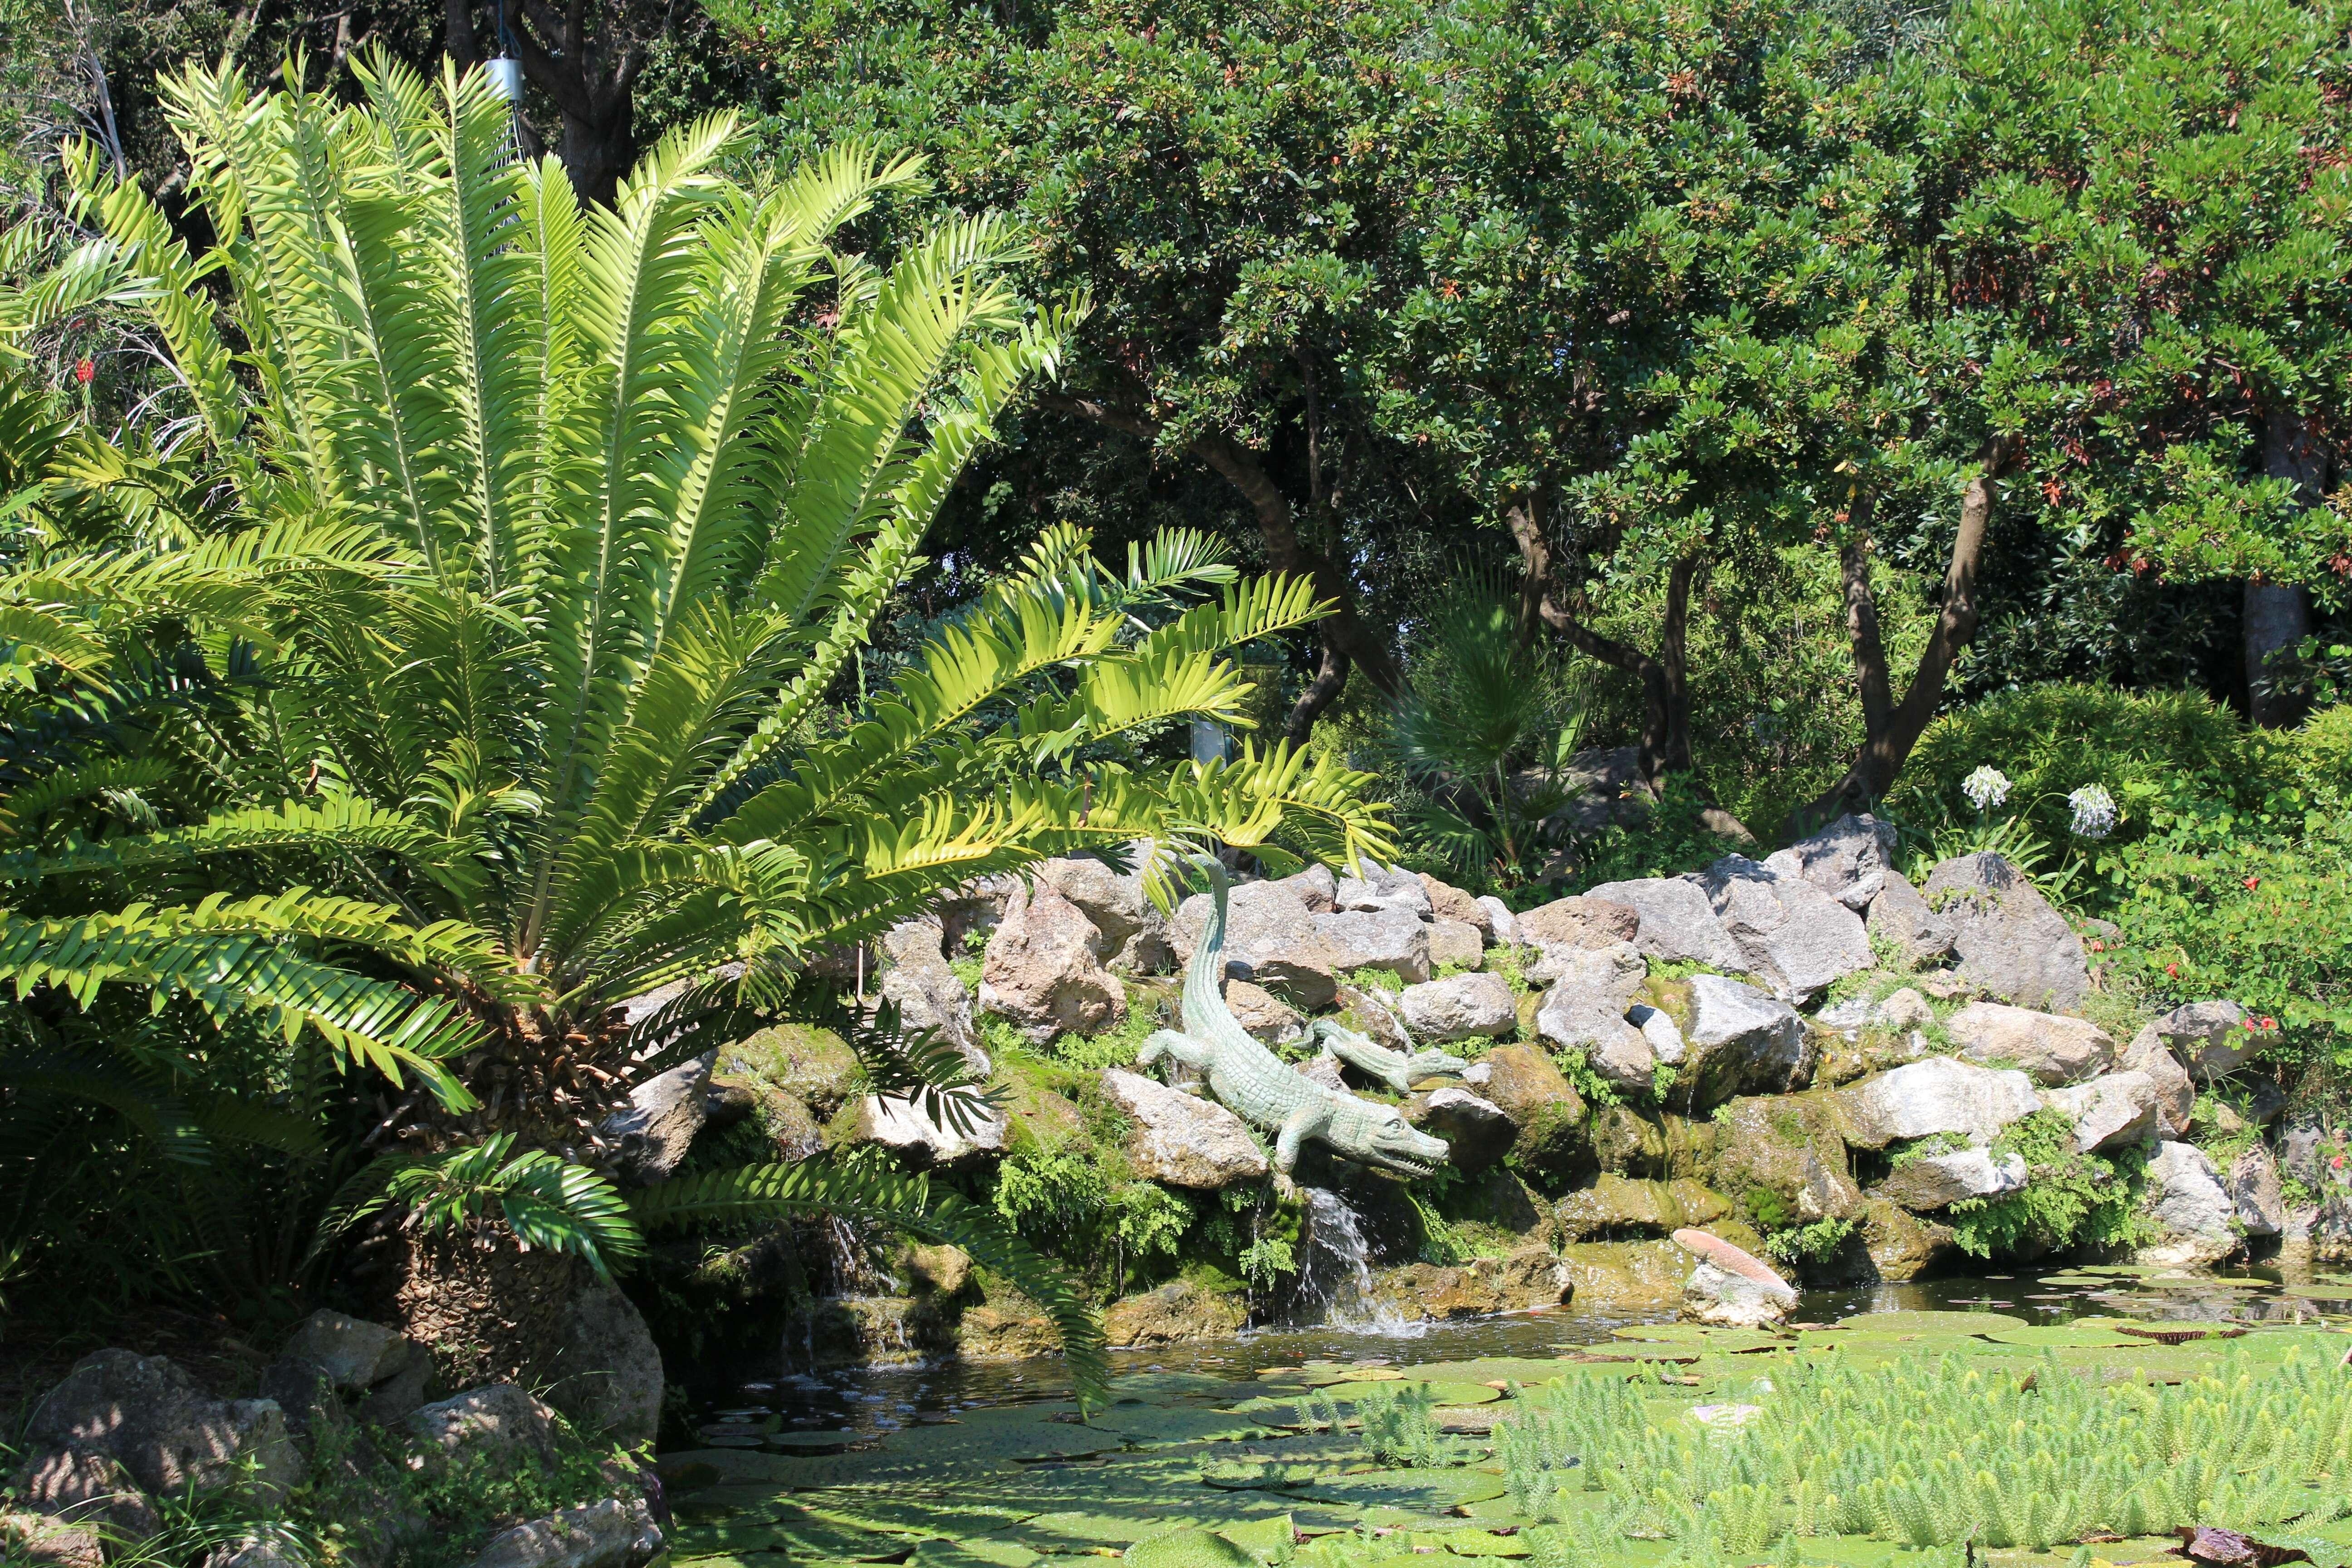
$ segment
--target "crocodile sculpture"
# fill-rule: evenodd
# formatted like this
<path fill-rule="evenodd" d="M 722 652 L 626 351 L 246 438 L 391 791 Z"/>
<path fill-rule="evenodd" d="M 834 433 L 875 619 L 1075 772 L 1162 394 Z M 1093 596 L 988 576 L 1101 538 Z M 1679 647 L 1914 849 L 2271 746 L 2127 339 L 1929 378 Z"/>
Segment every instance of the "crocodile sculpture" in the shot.
<path fill-rule="evenodd" d="M 1433 1174 L 1448 1158 L 1449 1144 L 1412 1128 L 1395 1107 L 1371 1102 L 1312 1082 L 1289 1068 L 1240 1026 L 1223 998 L 1228 889 L 1223 867 L 1212 863 L 1213 908 L 1187 969 L 1181 1010 L 1183 1031 L 1160 1029 L 1144 1040 L 1137 1060 L 1144 1066 L 1169 1056 L 1206 1075 L 1214 1098 L 1255 1125 L 1276 1133 L 1275 1163 L 1286 1175 L 1291 1172 L 1307 1139 L 1317 1139 L 1348 1160 L 1412 1178 Z"/>
<path fill-rule="evenodd" d="M 1330 1054 L 1388 1085 L 1398 1093 L 1410 1093 L 1415 1085 L 1427 1079 L 1463 1073 L 1469 1064 L 1465 1060 L 1435 1048 L 1425 1048 L 1408 1055 L 1381 1047 L 1361 1033 L 1349 1029 L 1335 1019 L 1326 1018 L 1311 1021 L 1307 1029 L 1307 1037 L 1320 1042 Z"/>

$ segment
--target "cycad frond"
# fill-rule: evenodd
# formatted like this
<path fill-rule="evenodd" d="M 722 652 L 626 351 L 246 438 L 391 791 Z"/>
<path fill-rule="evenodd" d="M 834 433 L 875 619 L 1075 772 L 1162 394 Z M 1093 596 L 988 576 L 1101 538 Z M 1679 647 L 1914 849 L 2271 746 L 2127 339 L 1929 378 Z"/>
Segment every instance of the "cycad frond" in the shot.
<path fill-rule="evenodd" d="M 437 860 L 445 847 L 440 839 L 404 812 L 384 809 L 362 797 L 336 796 L 315 802 L 287 801 L 278 807 L 239 808 L 218 814 L 193 826 L 96 841 L 69 843 L 53 853 L 17 852 L 0 856 L 0 880 L 18 881 L 184 864 L 205 855 L 295 849 L 314 853 L 385 851 L 420 861 Z"/>

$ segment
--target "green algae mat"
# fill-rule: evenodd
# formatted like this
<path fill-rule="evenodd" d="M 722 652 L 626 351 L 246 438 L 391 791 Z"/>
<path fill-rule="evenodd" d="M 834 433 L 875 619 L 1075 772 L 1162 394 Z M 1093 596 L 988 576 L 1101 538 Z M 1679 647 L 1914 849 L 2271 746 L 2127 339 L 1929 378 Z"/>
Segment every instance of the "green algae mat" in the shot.
<path fill-rule="evenodd" d="M 1067 1403 L 1004 1404 L 861 1440 L 709 1448 L 665 1456 L 675 1568 L 809 1568 L 826 1563 L 907 1563 L 918 1568 L 1078 1568 L 1115 1556 L 1139 1568 L 1339 1568 L 1409 1555 L 1521 1560 L 1536 1568 L 2059 1568 L 2181 1563 L 2174 1531 L 2189 1525 L 2228 1529 L 2330 1568 L 2352 1566 L 2352 1335 L 2330 1327 L 2170 1323 L 2163 1343 L 2126 1318 L 2035 1327 L 1999 1311 L 1874 1312 L 1783 1334 L 1653 1324 L 1560 1356 L 1368 1368 L 1318 1363 L 1244 1382 L 1186 1373 L 1144 1373 L 1115 1384 L 1113 1404 L 1083 1415 Z"/>

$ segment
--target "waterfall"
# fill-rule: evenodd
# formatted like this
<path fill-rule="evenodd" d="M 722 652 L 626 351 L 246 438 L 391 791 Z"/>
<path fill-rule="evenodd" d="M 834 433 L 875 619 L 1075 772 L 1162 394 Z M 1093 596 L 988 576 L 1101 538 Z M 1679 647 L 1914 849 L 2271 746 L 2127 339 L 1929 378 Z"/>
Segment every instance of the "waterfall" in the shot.
<path fill-rule="evenodd" d="M 1357 1214 L 1338 1193 L 1310 1186 L 1303 1190 L 1307 1202 L 1309 1252 L 1304 1275 L 1305 1295 L 1322 1307 L 1325 1325 L 1346 1331 L 1395 1337 L 1416 1337 L 1427 1331 L 1425 1321 L 1406 1319 L 1393 1305 L 1373 1301 L 1368 1245 Z"/>

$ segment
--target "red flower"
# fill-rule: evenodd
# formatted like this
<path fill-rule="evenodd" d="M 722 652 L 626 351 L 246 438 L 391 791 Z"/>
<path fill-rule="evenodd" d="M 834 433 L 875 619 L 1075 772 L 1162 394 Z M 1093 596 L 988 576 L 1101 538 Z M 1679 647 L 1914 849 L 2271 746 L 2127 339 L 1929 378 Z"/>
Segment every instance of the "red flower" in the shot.
<path fill-rule="evenodd" d="M 2178 978 L 2179 973 L 2179 965 L 2175 963 L 2167 963 L 2165 972 L 2171 977 Z"/>
<path fill-rule="evenodd" d="M 2254 876 L 2249 876 L 2243 879 L 2243 886 L 2249 890 L 2255 890 L 2259 885 L 2259 878 Z"/>
<path fill-rule="evenodd" d="M 2256 1021 L 2252 1018 L 2242 1019 L 2242 1026 L 2251 1031 L 2256 1030 L 2259 1026 Z"/>
<path fill-rule="evenodd" d="M 2274 1018 L 2266 1015 L 2260 1020 L 2261 1027 L 2264 1030 L 2275 1030 L 2278 1026 Z"/>
<path fill-rule="evenodd" d="M 78 361 L 74 368 L 74 375 L 79 384 L 86 386 L 93 380 L 95 373 L 94 362 L 86 356 Z"/>
<path fill-rule="evenodd" d="M 2336 1155 L 2331 1161 L 2331 1167 L 2339 1171 L 2343 1169 L 2346 1162 L 2344 1155 Z"/>

